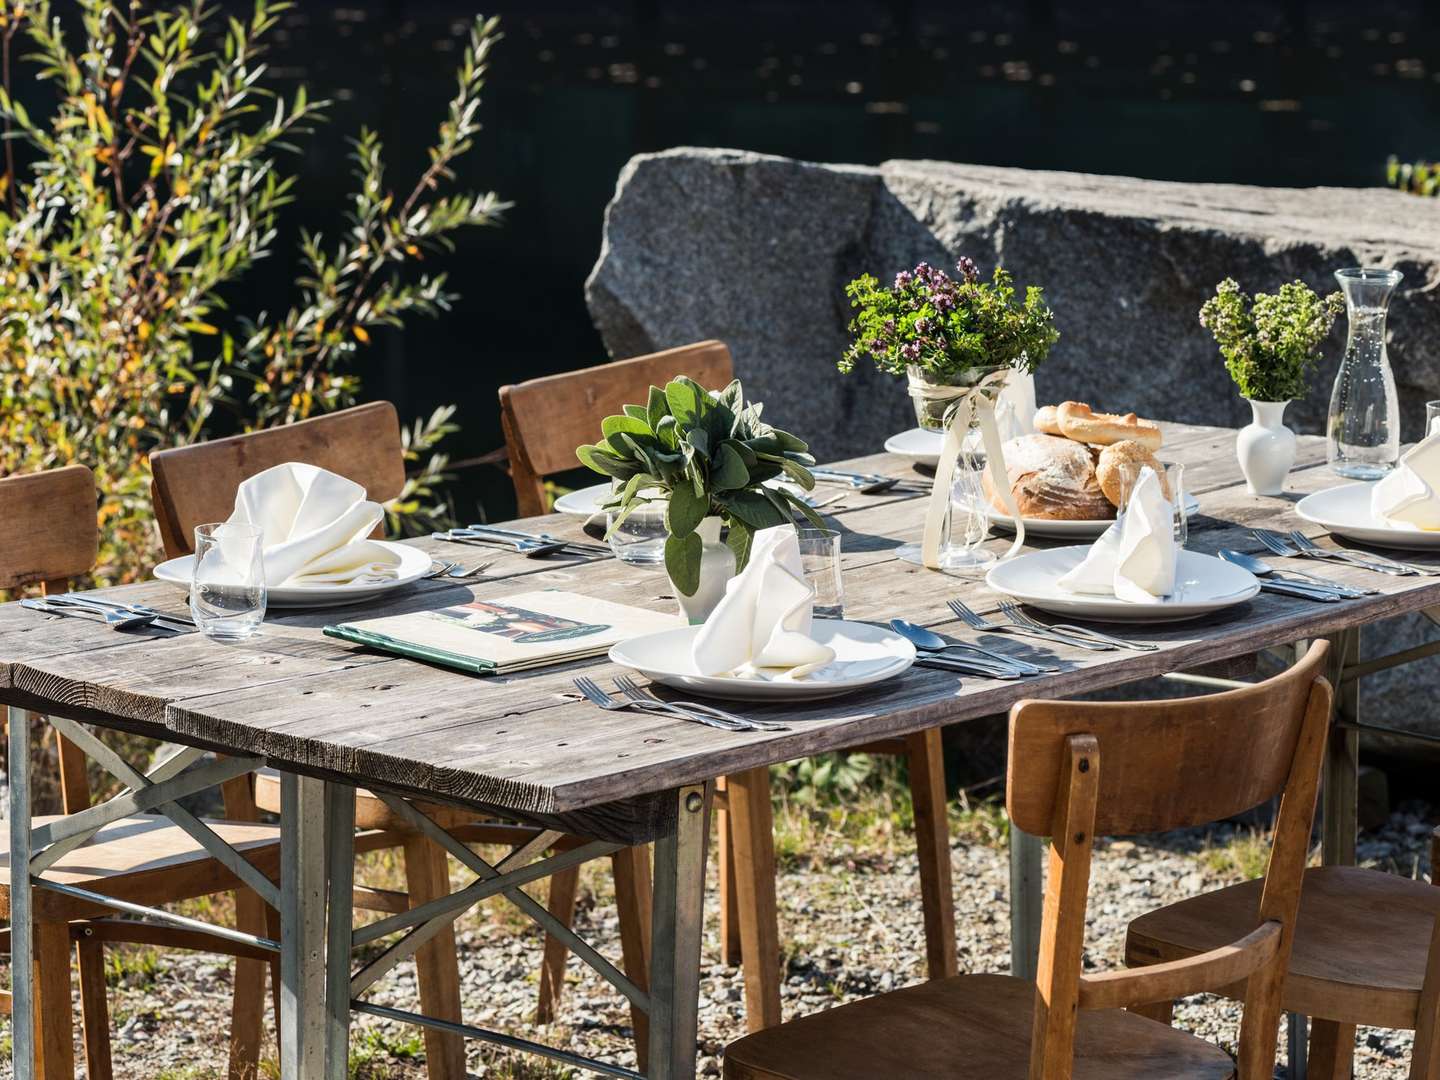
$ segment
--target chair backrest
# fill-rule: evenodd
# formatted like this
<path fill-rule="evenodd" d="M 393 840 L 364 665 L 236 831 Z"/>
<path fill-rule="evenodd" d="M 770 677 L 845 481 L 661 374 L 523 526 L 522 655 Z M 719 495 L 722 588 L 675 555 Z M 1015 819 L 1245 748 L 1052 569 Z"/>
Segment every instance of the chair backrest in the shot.
<path fill-rule="evenodd" d="M 0 478 L 0 589 L 11 589 L 39 583 L 46 592 L 65 591 L 70 578 L 88 573 L 94 566 L 98 551 L 97 500 L 95 482 L 91 470 L 79 464 L 49 471 Z"/>
<path fill-rule="evenodd" d="M 365 486 L 369 498 L 382 503 L 400 495 L 405 483 L 403 447 L 397 413 L 392 403 L 381 401 L 339 411 L 289 425 L 150 453 L 152 501 L 166 555 L 171 558 L 193 552 L 193 529 L 198 525 L 227 519 L 232 512 L 236 491 L 243 480 L 275 465 L 293 461 L 319 466 Z"/>
<path fill-rule="evenodd" d="M 79 464 L 62 468 L 38 473 L 14 475 L 0 479 L 0 589 L 14 589 L 38 583 L 45 594 L 62 593 L 70 587 L 70 579 L 91 572 L 98 554 L 97 492 L 92 470 Z M 67 739 L 57 734 L 57 757 L 62 808 L 67 815 L 85 808 L 91 801 L 84 754 Z"/>
<path fill-rule="evenodd" d="M 1247 982 L 1239 1054 L 1240 1077 L 1269 1077 L 1273 1070 L 1281 991 L 1308 850 L 1332 696 L 1324 674 L 1328 645 L 1321 640 L 1288 671 L 1251 687 L 1204 697 L 1131 703 L 1022 701 L 1011 710 L 1006 804 L 1014 827 L 1050 838 L 1030 1076 L 1070 1077 L 1076 1009 L 1135 1007 Z M 1282 796 L 1255 929 L 1237 942 L 1184 960 L 1132 970 L 1082 976 L 1081 968 L 1092 843 L 1095 835 L 1131 834 L 1195 825 L 1224 818 L 1278 796 Z"/>
<path fill-rule="evenodd" d="M 599 425 L 604 416 L 620 413 L 624 404 L 644 404 L 650 385 L 662 385 L 679 375 L 687 375 L 709 389 L 721 389 L 733 379 L 733 366 L 729 350 L 722 342 L 709 340 L 633 358 L 500 387 L 499 393 L 505 438 L 520 516 L 533 516 L 548 512 L 543 480 L 551 474 L 577 468 L 576 447 L 599 439 Z"/>

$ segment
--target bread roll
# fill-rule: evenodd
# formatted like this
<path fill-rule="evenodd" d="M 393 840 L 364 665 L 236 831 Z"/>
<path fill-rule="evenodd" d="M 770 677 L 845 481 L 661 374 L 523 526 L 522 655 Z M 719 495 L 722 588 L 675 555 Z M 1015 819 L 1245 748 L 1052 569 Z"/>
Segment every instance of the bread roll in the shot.
<path fill-rule="evenodd" d="M 1004 455 L 1011 489 L 1021 517 L 1060 520 L 1106 520 L 1115 518 L 1115 509 L 1099 488 L 1092 451 L 1078 442 L 1047 434 L 1030 434 L 1008 441 L 1004 446 Z M 984 492 L 992 507 L 1007 513 L 987 469 L 983 477 Z"/>
<path fill-rule="evenodd" d="M 1037 410 L 1033 421 L 1035 430 L 1041 433 L 1057 436 L 1064 436 L 1058 424 L 1057 406 L 1052 405 L 1042 407 Z"/>
<path fill-rule="evenodd" d="M 1087 403 L 1068 401 L 1058 406 L 1056 412 L 1060 432 L 1070 439 L 1095 445 L 1111 445 L 1124 441 L 1139 442 L 1151 451 L 1158 450 L 1163 442 L 1159 427 L 1153 422 L 1140 419 L 1132 412 L 1124 415 L 1095 413 Z"/>
<path fill-rule="evenodd" d="M 1138 442 L 1126 440 L 1107 446 L 1100 453 L 1096 469 L 1098 484 L 1106 499 L 1115 507 L 1119 507 L 1121 499 L 1122 473 L 1127 466 L 1141 467 L 1148 464 L 1157 472 L 1164 495 L 1168 500 L 1171 496 L 1164 468 L 1149 448 Z"/>

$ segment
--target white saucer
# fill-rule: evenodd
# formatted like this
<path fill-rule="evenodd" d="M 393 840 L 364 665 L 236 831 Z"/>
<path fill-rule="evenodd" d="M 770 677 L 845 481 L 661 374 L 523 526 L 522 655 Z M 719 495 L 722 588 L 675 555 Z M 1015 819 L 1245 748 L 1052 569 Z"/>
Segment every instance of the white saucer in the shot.
<path fill-rule="evenodd" d="M 413 583 L 429 572 L 432 562 L 430 555 L 414 546 L 396 542 L 376 541 L 380 545 L 398 553 L 401 559 L 397 579 L 381 582 L 271 587 L 267 589 L 267 606 L 275 608 L 319 608 L 339 606 L 365 601 Z M 191 585 L 194 555 L 186 555 L 162 563 L 154 569 L 154 577 L 188 591 Z"/>
<path fill-rule="evenodd" d="M 1305 497 L 1296 506 L 1296 512 L 1302 519 L 1322 526 L 1333 534 L 1374 546 L 1408 550 L 1432 550 L 1440 548 L 1440 532 L 1398 528 L 1377 518 L 1372 514 L 1370 500 L 1374 482 L 1356 482 L 1328 489 Z"/>
<path fill-rule="evenodd" d="M 640 672 L 655 682 L 712 697 L 739 700 L 804 700 L 831 697 L 891 678 L 907 670 L 915 660 L 915 646 L 889 628 L 841 620 L 815 619 L 811 637 L 836 651 L 836 661 L 799 679 L 750 679 L 701 675 L 694 667 L 691 650 L 700 625 L 656 632 L 614 645 L 608 655 L 613 662 Z"/>
<path fill-rule="evenodd" d="M 1115 523 L 1113 519 L 1087 520 L 1065 520 L 1030 518 L 1023 518 L 1027 536 L 1080 539 L 1096 539 L 1111 525 Z M 992 526 L 1006 532 L 1015 532 L 1014 519 L 1004 512 L 987 505 L 986 511 Z M 1197 499 L 1186 493 L 1184 509 L 1187 519 L 1199 511 L 1200 505 Z"/>
<path fill-rule="evenodd" d="M 575 516 L 588 517 L 601 511 L 600 502 L 611 493 L 610 483 L 605 482 L 569 492 L 559 497 L 553 505 L 554 512 Z"/>
<path fill-rule="evenodd" d="M 898 456 L 910 459 L 919 464 L 937 467 L 943 443 L 943 433 L 928 430 L 916 427 L 888 437 L 883 445 L 885 450 Z"/>
<path fill-rule="evenodd" d="M 1111 596 L 1074 593 L 1059 588 L 1058 579 L 1079 564 L 1090 549 L 1086 546 L 1069 546 L 1030 553 L 1003 563 L 990 570 L 985 579 L 989 587 L 1039 609 L 1056 614 L 1115 622 L 1165 622 L 1192 618 L 1247 601 L 1259 592 L 1260 582 L 1247 571 L 1212 556 L 1184 550 L 1178 554 L 1176 592 L 1153 604 L 1127 602 Z"/>

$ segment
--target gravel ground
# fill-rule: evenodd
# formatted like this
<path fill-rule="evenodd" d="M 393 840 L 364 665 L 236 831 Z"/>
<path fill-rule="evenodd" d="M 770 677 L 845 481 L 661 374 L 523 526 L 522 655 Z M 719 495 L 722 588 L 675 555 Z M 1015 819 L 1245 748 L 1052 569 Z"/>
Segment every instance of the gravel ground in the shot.
<path fill-rule="evenodd" d="M 813 824 L 783 850 L 778 890 L 785 955 L 784 1007 L 789 1017 L 912 983 L 923 976 L 923 939 L 916 863 L 901 828 L 869 828 L 858 838 L 847 828 Z M 229 966 L 194 954 L 126 954 L 116 968 L 112 996 L 116 1076 L 130 1080 L 190 1080 L 223 1076 L 229 997 Z M 540 937 L 517 914 L 487 906 L 461 923 L 460 948 L 467 1020 L 633 1065 L 628 1009 L 608 985 L 572 959 L 561 1019 L 539 1033 L 528 1022 L 534 1010 Z M 1250 874 L 1264 849 L 1251 833 L 1222 827 L 1107 842 L 1096 847 L 1090 903 L 1087 966 L 1098 969 L 1117 965 L 1126 922 L 1147 909 Z M 1005 849 L 971 819 L 957 822 L 953 859 L 961 970 L 974 972 L 1004 970 L 1008 965 L 1008 872 Z M 704 948 L 700 1005 L 701 1075 L 719 1076 L 721 1049 L 745 1030 L 741 974 L 719 963 L 712 889 Z M 352 1065 L 359 1080 L 423 1078 L 423 1045 L 411 1028 L 357 1016 L 352 1038 Z M 1362 863 L 1409 876 L 1428 876 L 1427 838 L 1437 814 L 1426 806 L 1409 805 L 1392 815 L 1386 826 L 1361 836 Z M 1409 1032 L 1361 1030 L 1356 1076 L 1368 1080 L 1405 1076 L 1410 1044 Z M 618 934 L 606 873 L 588 873 L 576 926 L 608 955 L 619 957 Z M 470 1043 L 470 1069 L 477 1077 L 544 1080 L 575 1075 L 567 1069 Z M 1193 999 L 1177 1009 L 1177 1024 L 1233 1049 L 1239 1007 L 1216 999 Z M 413 969 L 407 965 L 390 976 L 372 995 L 377 1001 L 412 1008 L 415 990 Z M 8 1025 L 0 1029 L 8 1051 Z"/>

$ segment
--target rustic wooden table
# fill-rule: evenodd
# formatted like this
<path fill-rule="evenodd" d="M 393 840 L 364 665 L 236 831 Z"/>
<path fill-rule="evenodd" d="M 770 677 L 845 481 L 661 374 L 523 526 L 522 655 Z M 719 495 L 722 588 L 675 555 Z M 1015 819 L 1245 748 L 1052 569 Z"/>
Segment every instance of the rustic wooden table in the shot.
<path fill-rule="evenodd" d="M 1262 594 L 1246 604 L 1200 620 L 1122 630 L 1159 646 L 1155 652 L 1088 652 L 1062 646 L 1042 647 L 1060 673 L 1004 684 L 920 667 L 862 694 L 797 706 L 754 705 L 754 716 L 785 716 L 789 732 L 731 733 L 656 716 L 603 712 L 577 699 L 570 680 L 580 671 L 603 679 L 622 673 L 604 660 L 485 680 L 359 649 L 321 636 L 326 623 L 551 587 L 662 609 L 673 607 L 664 575 L 601 558 L 565 554 L 542 558 L 426 540 L 419 543 L 442 559 L 496 562 L 479 582 L 426 581 L 386 603 L 330 611 L 272 612 L 257 640 L 229 645 L 156 631 L 118 632 L 78 619 L 52 619 L 13 604 L 0 607 L 0 701 L 11 707 L 199 748 L 284 771 L 282 878 L 283 1073 L 287 1077 L 344 1076 L 346 1032 L 351 1008 L 417 1019 L 364 1002 L 361 990 L 467 905 L 561 868 L 556 857 L 534 863 L 535 843 L 493 867 L 453 842 L 450 851 L 476 872 L 476 882 L 454 897 L 385 921 L 402 939 L 352 978 L 349 898 L 351 789 L 360 785 L 392 796 L 450 802 L 593 838 L 563 865 L 631 843 L 655 842 L 654 948 L 649 988 L 642 990 L 611 968 L 601 973 L 651 1014 L 650 1077 L 694 1076 L 701 906 L 711 782 L 730 773 L 1004 711 L 1021 697 L 1073 695 L 1327 636 L 1338 639 L 1338 663 L 1355 666 L 1360 625 L 1440 604 L 1440 577 L 1390 577 L 1340 565 L 1319 568 L 1335 580 L 1373 585 L 1380 594 L 1333 605 Z M 965 640 L 976 639 L 944 606 L 950 596 L 988 613 L 1000 600 L 978 580 L 940 575 L 894 559 L 894 546 L 919 535 L 926 500 L 914 494 L 849 494 L 824 510 L 843 533 L 847 618 L 882 621 L 899 616 Z M 1247 530 L 1255 526 L 1320 533 L 1293 515 L 1295 499 L 1338 482 L 1324 465 L 1324 440 L 1302 437 L 1287 496 L 1248 496 L 1235 465 L 1233 430 L 1168 423 L 1162 458 L 1186 463 L 1186 485 L 1202 504 L 1188 531 L 1191 549 L 1262 552 Z M 1354 860 L 1357 681 L 1342 681 L 1340 720 L 1326 773 L 1326 858 L 1337 863 Z M 55 832 L 30 828 L 25 765 L 29 724 L 12 722 L 11 851 L 41 888 Z M 1014 967 L 1029 973 L 1039 912 L 1039 841 L 1019 836 L 1013 848 Z M 17 888 L 13 905 L 16 1064 L 19 1077 L 28 1075 L 29 903 Z M 180 782 L 195 790 L 194 770 L 220 766 L 205 757 L 177 778 L 167 773 L 129 797 L 129 809 L 162 807 Z M 107 591 L 113 597 L 180 611 L 183 597 L 154 582 Z M 914 479 L 906 461 L 880 454 L 844 466 Z M 552 515 L 520 524 L 579 537 L 577 520 Z M 584 1067 L 626 1077 L 634 1072 L 589 1061 Z M 507 1044 L 581 1061 L 512 1037 Z M 325 966 L 327 867 L 330 920 L 329 968 Z M 1440 566 L 1440 557 L 1406 554 L 1405 559 Z"/>

